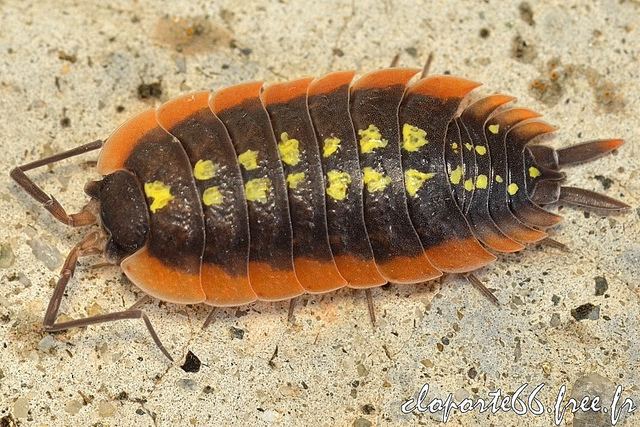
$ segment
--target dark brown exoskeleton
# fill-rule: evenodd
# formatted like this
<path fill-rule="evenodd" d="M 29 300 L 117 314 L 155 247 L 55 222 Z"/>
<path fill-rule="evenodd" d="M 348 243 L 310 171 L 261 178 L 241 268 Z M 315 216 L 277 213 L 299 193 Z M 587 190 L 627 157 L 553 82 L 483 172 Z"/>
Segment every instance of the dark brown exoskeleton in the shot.
<path fill-rule="evenodd" d="M 564 248 L 545 231 L 562 219 L 547 209 L 556 202 L 613 213 L 629 208 L 626 204 L 595 192 L 562 185 L 563 167 L 592 160 L 620 147 L 620 139 L 592 141 L 558 150 L 531 141 L 554 130 L 533 111 L 507 106 L 514 98 L 494 94 L 463 106 L 463 100 L 479 84 L 451 76 L 423 76 L 411 83 L 420 69 L 391 68 L 367 74 L 352 83 L 354 72 L 347 71 L 263 87 L 261 82 L 242 84 L 213 92 L 199 92 L 169 101 L 156 110 L 147 110 L 129 120 L 109 137 L 11 170 L 11 177 L 59 221 L 73 227 L 98 226 L 70 251 L 44 317 L 44 330 L 54 331 L 123 319 L 143 319 L 156 345 L 171 359 L 140 306 L 151 297 L 180 304 L 204 303 L 214 307 L 236 306 L 260 300 L 291 300 L 290 317 L 296 297 L 304 293 L 322 293 L 345 287 L 365 289 L 373 322 L 374 316 L 369 288 L 389 283 L 419 283 L 440 277 L 443 273 L 462 274 L 494 303 L 498 299 L 471 273 L 497 259 L 493 253 L 515 252 L 536 241 Z M 98 254 L 118 266 L 146 295 L 127 310 L 70 321 L 55 322 L 63 294 L 81 256 Z M 79 213 L 68 215 L 55 198 L 45 193 L 24 174 L 29 170 L 101 148 L 97 168 L 104 178 L 85 187 L 91 200 Z"/>

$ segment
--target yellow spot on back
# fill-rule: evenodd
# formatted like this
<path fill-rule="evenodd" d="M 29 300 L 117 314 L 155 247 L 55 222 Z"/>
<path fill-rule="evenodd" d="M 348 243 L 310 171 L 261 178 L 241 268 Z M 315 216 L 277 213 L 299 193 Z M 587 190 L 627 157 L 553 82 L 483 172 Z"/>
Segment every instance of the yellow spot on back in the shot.
<path fill-rule="evenodd" d="M 296 139 L 289 138 L 288 132 L 283 132 L 280 137 L 281 141 L 278 145 L 278 147 L 281 159 L 286 165 L 294 166 L 298 164 L 300 160 L 299 141 Z"/>
<path fill-rule="evenodd" d="M 363 182 L 369 192 L 373 192 L 382 191 L 391 183 L 391 178 L 376 170 L 370 167 L 364 167 L 363 170 Z"/>
<path fill-rule="evenodd" d="M 458 143 L 455 142 L 451 144 L 451 149 L 452 147 L 453 152 L 457 154 L 458 153 L 458 149 L 459 147 Z"/>
<path fill-rule="evenodd" d="M 450 182 L 455 185 L 460 184 L 463 173 L 463 170 L 461 165 L 459 165 L 451 172 L 450 177 Z"/>
<path fill-rule="evenodd" d="M 511 183 L 507 188 L 508 194 L 513 196 L 514 195 L 518 192 L 519 188 L 517 184 L 515 183 Z"/>
<path fill-rule="evenodd" d="M 537 168 L 533 166 L 532 166 L 528 168 L 529 175 L 532 179 L 533 178 L 539 177 L 541 174 L 540 170 Z"/>
<path fill-rule="evenodd" d="M 481 156 L 486 154 L 487 150 L 485 146 L 483 146 L 479 145 L 481 146 L 476 146 L 475 149 L 478 154 L 481 155 Z"/>
<path fill-rule="evenodd" d="M 503 178 L 499 175 L 496 175 L 495 178 L 496 182 L 501 183 L 503 182 Z"/>
<path fill-rule="evenodd" d="M 327 172 L 327 179 L 328 185 L 326 191 L 329 196 L 336 200 L 343 200 L 346 198 L 348 187 L 351 184 L 352 180 L 351 176 L 347 173 L 342 171 L 336 170 L 331 170 Z"/>
<path fill-rule="evenodd" d="M 473 149 L 473 145 L 469 143 L 464 143 L 465 147 L 468 151 L 472 151 Z"/>
<path fill-rule="evenodd" d="M 500 125 L 498 124 L 493 124 L 488 126 L 488 130 L 493 134 L 498 134 L 499 132 Z"/>
<path fill-rule="evenodd" d="M 205 206 L 219 205 L 223 203 L 224 198 L 222 194 L 217 186 L 213 186 L 205 189 L 202 195 L 202 200 Z"/>
<path fill-rule="evenodd" d="M 488 179 L 486 175 L 485 175 L 482 174 L 477 176 L 475 186 L 480 189 L 486 189 L 488 185 Z"/>
<path fill-rule="evenodd" d="M 292 173 L 288 175 L 287 176 L 287 181 L 289 188 L 295 189 L 300 183 L 304 181 L 305 177 L 305 173 L 303 172 L 300 172 L 296 173 Z"/>
<path fill-rule="evenodd" d="M 418 151 L 419 148 L 429 143 L 426 137 L 426 131 L 415 126 L 405 123 L 402 130 L 403 142 L 403 147 L 406 151 L 413 152 Z"/>
<path fill-rule="evenodd" d="M 340 147 L 341 140 L 339 138 L 333 137 L 328 137 L 330 138 L 325 138 L 323 145 L 323 157 L 326 158 L 330 157 L 331 155 L 337 151 Z"/>
<path fill-rule="evenodd" d="M 200 180 L 207 180 L 212 178 L 215 176 L 216 168 L 215 164 L 210 160 L 198 160 L 194 166 L 193 173 L 195 179 Z"/>
<path fill-rule="evenodd" d="M 427 173 L 419 171 L 415 169 L 409 169 L 405 171 L 405 187 L 408 194 L 413 197 L 416 197 L 418 191 L 424 184 L 427 181 L 435 176 L 435 173 Z"/>
<path fill-rule="evenodd" d="M 468 191 L 470 191 L 474 190 L 475 187 L 472 179 L 466 179 L 464 183 L 464 189 Z"/>
<path fill-rule="evenodd" d="M 267 202 L 268 194 L 271 190 L 271 179 L 264 177 L 266 178 L 258 178 L 250 180 L 245 184 L 245 196 L 248 201 L 264 203 Z"/>
<path fill-rule="evenodd" d="M 360 150 L 362 154 L 370 153 L 379 148 L 383 148 L 387 146 L 388 142 L 385 138 L 384 140 L 378 128 L 374 125 L 370 124 L 368 128 L 364 130 L 358 130 L 358 134 L 360 137 Z"/>
<path fill-rule="evenodd" d="M 257 169 L 258 165 L 258 152 L 253 150 L 248 150 L 239 155 L 238 158 L 239 163 L 248 171 L 252 170 Z"/>
<path fill-rule="evenodd" d="M 171 188 L 160 181 L 155 181 L 151 182 L 144 183 L 144 191 L 147 197 L 153 199 L 153 200 L 149 208 L 152 213 L 156 213 L 160 209 L 164 208 L 174 197 L 171 193 Z"/>

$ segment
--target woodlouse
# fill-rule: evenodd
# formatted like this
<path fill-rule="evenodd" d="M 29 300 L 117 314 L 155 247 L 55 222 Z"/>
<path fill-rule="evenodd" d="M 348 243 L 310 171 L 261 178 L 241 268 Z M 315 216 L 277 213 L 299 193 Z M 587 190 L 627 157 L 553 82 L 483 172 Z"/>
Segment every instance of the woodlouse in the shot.
<path fill-rule="evenodd" d="M 471 272 L 496 260 L 494 253 L 520 251 L 527 243 L 542 242 L 562 247 L 544 231 L 562 219 L 543 207 L 557 202 L 610 212 L 625 210 L 628 205 L 595 192 L 560 185 L 565 176 L 561 167 L 595 159 L 619 147 L 624 141 L 617 139 L 591 141 L 558 150 L 531 141 L 554 130 L 532 110 L 506 106 L 515 99 L 504 95 L 490 95 L 463 106 L 470 92 L 480 84 L 453 76 L 424 76 L 410 83 L 421 70 L 395 67 L 368 73 L 353 82 L 355 72 L 345 71 L 268 86 L 255 82 L 183 96 L 133 117 L 107 138 L 11 170 L 11 177 L 60 221 L 73 227 L 100 225 L 70 251 L 44 318 L 44 330 L 53 331 L 122 319 L 142 318 L 158 347 L 171 359 L 140 306 L 151 297 L 179 304 L 205 303 L 214 307 L 243 305 L 258 300 L 292 300 L 304 292 L 321 293 L 347 287 L 367 289 L 389 283 L 415 283 L 434 279 L 445 273 L 461 273 L 495 303 L 496 299 Z M 80 256 L 101 253 L 111 262 L 120 265 L 127 276 L 147 295 L 125 311 L 56 323 L 60 302 Z M 46 194 L 26 176 L 25 171 L 101 148 L 97 168 L 104 178 L 84 186 L 91 200 L 79 213 L 68 215 L 55 198 Z M 375 320 L 370 295 L 367 291 L 371 318 Z"/>

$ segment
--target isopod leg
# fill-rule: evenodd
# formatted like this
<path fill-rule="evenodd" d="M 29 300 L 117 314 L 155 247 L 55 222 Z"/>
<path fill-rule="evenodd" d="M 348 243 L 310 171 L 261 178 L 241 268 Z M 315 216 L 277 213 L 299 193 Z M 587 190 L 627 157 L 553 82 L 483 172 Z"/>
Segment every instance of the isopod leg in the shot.
<path fill-rule="evenodd" d="M 137 308 L 147 300 L 146 296 L 136 302 L 127 310 L 79 319 L 56 323 L 56 320 L 61 302 L 65 292 L 66 287 L 76 268 L 78 259 L 81 256 L 95 254 L 100 252 L 99 244 L 101 236 L 99 232 L 94 232 L 89 234 L 71 250 L 66 259 L 61 272 L 61 276 L 56 285 L 52 298 L 50 299 L 43 323 L 43 329 L 48 332 L 55 332 L 78 327 L 83 327 L 96 324 L 126 319 L 143 319 L 144 322 L 152 338 L 157 346 L 168 359 L 173 362 L 172 358 L 160 340 L 150 321 L 144 312 Z"/>
<path fill-rule="evenodd" d="M 367 288 L 365 289 L 364 289 L 368 307 L 369 314 L 372 326 L 375 327 L 376 325 L 375 306 L 374 308 L 371 290 L 371 288 Z"/>
<path fill-rule="evenodd" d="M 151 297 L 149 295 L 145 294 L 140 298 L 131 306 L 130 306 L 128 310 L 138 309 L 139 308 L 146 303 L 151 301 Z"/>
<path fill-rule="evenodd" d="M 558 249 L 564 252 L 569 252 L 569 248 L 564 244 L 554 239 L 547 237 L 547 238 L 540 240 L 538 243 L 554 248 Z"/>
<path fill-rule="evenodd" d="M 290 324 L 293 324 L 294 320 L 294 310 L 296 305 L 298 301 L 298 297 L 293 297 L 295 298 L 290 299 L 287 319 Z"/>
<path fill-rule="evenodd" d="M 430 52 L 424 65 L 420 76 L 421 79 L 427 76 L 429 73 L 434 57 L 434 56 L 433 52 Z"/>
<path fill-rule="evenodd" d="M 217 311 L 217 307 L 212 307 L 211 310 L 208 315 L 203 324 L 201 329 L 207 329 L 214 319 L 214 317 Z"/>
<path fill-rule="evenodd" d="M 11 170 L 10 175 L 13 180 L 19 185 L 33 198 L 42 204 L 44 208 L 50 212 L 57 220 L 67 225 L 74 227 L 78 227 L 95 223 L 96 219 L 94 214 L 84 208 L 79 213 L 73 214 L 68 214 L 60 204 L 52 195 L 48 195 L 25 174 L 25 172 L 36 168 L 57 162 L 61 160 L 83 154 L 101 148 L 104 141 L 98 140 L 55 155 L 23 165 L 17 167 Z"/>
<path fill-rule="evenodd" d="M 476 276 L 472 273 L 468 273 L 463 276 L 479 291 L 490 301 L 497 306 L 499 306 L 499 302 L 497 298 L 491 290 L 487 288 L 481 280 Z"/>
<path fill-rule="evenodd" d="M 389 68 L 393 68 L 397 67 L 399 62 L 400 56 L 400 55 L 398 52 L 393 58 L 389 66 Z"/>

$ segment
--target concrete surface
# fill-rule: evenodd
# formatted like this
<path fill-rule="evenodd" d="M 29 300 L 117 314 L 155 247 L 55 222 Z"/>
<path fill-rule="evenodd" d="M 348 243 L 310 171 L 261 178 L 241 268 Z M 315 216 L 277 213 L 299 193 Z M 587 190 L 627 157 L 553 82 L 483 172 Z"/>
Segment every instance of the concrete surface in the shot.
<path fill-rule="evenodd" d="M 549 407 L 562 384 L 578 392 L 586 383 L 597 390 L 619 384 L 640 404 L 638 299 L 640 295 L 639 147 L 640 87 L 639 81 L 640 9 L 639 1 L 550 1 L 528 7 L 517 1 L 422 3 L 411 1 L 185 1 L 0 1 L 0 138 L 3 150 L 0 172 L 0 425 L 100 426 L 129 425 L 436 425 L 439 415 L 401 414 L 400 406 L 429 381 L 432 396 L 481 397 L 498 388 L 511 393 L 524 383 L 547 383 L 540 397 Z M 105 136 L 131 114 L 191 90 L 212 89 L 254 78 L 274 81 L 348 68 L 366 71 L 386 66 L 397 52 L 403 65 L 420 66 L 430 51 L 435 53 L 434 73 L 449 72 L 486 83 L 482 93 L 501 91 L 518 96 L 520 104 L 539 111 L 558 127 L 556 146 L 596 137 L 624 137 L 629 143 L 615 155 L 570 171 L 570 183 L 619 197 L 634 207 L 628 215 L 607 218 L 567 208 L 561 210 L 566 220 L 553 235 L 571 248 L 570 254 L 538 246 L 500 260 L 478 274 L 499 296 L 501 308 L 492 306 L 460 278 L 441 285 L 396 286 L 373 290 L 380 325 L 372 331 L 363 294 L 347 290 L 323 296 L 304 297 L 293 325 L 286 324 L 286 303 L 262 304 L 221 311 L 208 331 L 199 330 L 207 309 L 154 303 L 146 306 L 153 323 L 178 362 L 170 366 L 154 346 L 141 323 L 130 321 L 50 335 L 42 333 L 39 326 L 64 256 L 84 232 L 59 225 L 7 178 L 9 168 Z M 91 268 L 100 258 L 82 260 L 60 311 L 72 317 L 124 309 L 140 295 L 116 268 Z M 72 211 L 84 205 L 83 182 L 96 178 L 92 154 L 31 174 Z M 551 425 L 551 416 L 475 413 L 453 415 L 449 425 Z M 180 369 L 188 349 L 203 362 L 197 374 Z M 606 425 L 589 414 L 565 418 L 563 425 Z M 640 424 L 637 413 L 626 425 Z"/>

